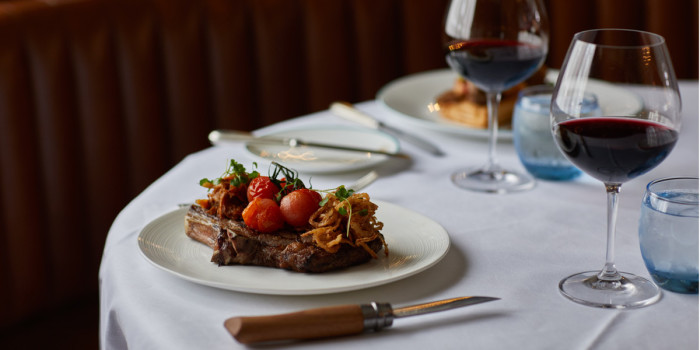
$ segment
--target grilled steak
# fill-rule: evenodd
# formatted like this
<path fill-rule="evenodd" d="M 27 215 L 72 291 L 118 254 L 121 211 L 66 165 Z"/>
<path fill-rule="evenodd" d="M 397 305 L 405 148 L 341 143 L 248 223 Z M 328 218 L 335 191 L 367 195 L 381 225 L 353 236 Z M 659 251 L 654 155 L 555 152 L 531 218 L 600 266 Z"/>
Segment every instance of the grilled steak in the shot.
<path fill-rule="evenodd" d="M 302 232 L 290 231 L 282 231 L 271 233 L 262 233 L 250 229 L 241 221 L 218 217 L 209 213 L 197 205 L 192 205 L 185 218 L 185 231 L 188 236 L 211 247 L 214 251 L 211 261 L 221 265 L 252 265 L 273 267 L 291 270 L 299 272 L 316 273 L 340 269 L 366 262 L 371 259 L 371 255 L 361 247 L 357 247 L 345 244 L 335 253 L 330 253 L 316 246 L 311 236 L 301 237 Z M 375 253 L 384 247 L 381 237 L 366 243 Z"/>

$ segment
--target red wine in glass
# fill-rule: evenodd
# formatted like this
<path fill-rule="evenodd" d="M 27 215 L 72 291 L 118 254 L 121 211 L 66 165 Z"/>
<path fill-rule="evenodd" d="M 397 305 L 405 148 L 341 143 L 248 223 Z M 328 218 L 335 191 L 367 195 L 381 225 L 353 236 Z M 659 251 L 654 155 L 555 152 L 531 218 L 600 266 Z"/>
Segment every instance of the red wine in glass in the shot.
<path fill-rule="evenodd" d="M 555 138 L 564 154 L 577 166 L 590 175 L 605 183 L 623 183 L 647 172 L 663 161 L 673 148 L 678 138 L 678 132 L 666 126 L 647 120 L 617 117 L 591 117 L 587 118 L 570 119 L 555 125 Z"/>
<path fill-rule="evenodd" d="M 452 69 L 484 91 L 504 91 L 527 79 L 539 68 L 546 56 L 546 52 L 543 47 L 512 40 L 500 40 L 491 39 L 487 40 L 456 41 L 447 47 L 446 60 Z"/>

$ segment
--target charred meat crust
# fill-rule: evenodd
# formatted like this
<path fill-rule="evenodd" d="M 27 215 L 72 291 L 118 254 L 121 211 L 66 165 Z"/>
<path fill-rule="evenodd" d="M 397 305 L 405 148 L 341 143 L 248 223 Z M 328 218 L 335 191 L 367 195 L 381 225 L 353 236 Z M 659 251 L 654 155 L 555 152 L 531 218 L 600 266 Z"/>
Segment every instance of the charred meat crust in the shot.
<path fill-rule="evenodd" d="M 291 231 L 283 231 L 272 233 L 261 233 L 250 229 L 241 221 L 220 218 L 210 214 L 197 205 L 192 205 L 185 218 L 185 233 L 191 238 L 205 244 L 214 250 L 211 261 L 221 265 L 251 265 L 273 267 L 308 273 L 317 273 L 340 269 L 364 263 L 371 259 L 370 254 L 361 247 L 355 247 L 345 244 L 335 253 L 330 253 L 314 245 L 310 236 L 302 237 L 299 232 Z M 382 239 L 378 238 L 367 244 L 375 253 L 383 248 Z"/>

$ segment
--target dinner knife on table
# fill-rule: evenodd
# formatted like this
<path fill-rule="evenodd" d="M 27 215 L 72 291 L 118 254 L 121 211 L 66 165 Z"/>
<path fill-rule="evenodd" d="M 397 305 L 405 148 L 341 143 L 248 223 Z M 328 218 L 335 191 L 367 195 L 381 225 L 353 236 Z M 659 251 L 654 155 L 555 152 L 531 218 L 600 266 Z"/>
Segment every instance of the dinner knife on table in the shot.
<path fill-rule="evenodd" d="M 420 148 L 436 156 L 443 156 L 444 154 L 438 147 L 426 140 L 417 136 L 386 124 L 359 110 L 349 103 L 340 101 L 341 102 L 335 102 L 330 105 L 330 111 L 341 117 L 358 123 L 371 128 L 381 130 L 393 135 L 396 137 L 411 143 Z"/>
<path fill-rule="evenodd" d="M 369 304 L 335 306 L 312 309 L 291 313 L 266 316 L 235 317 L 227 319 L 224 323 L 225 327 L 238 342 L 246 344 L 269 341 L 311 339 L 356 334 L 366 331 L 376 331 L 392 325 L 394 318 L 400 318 L 448 310 L 496 300 L 500 298 L 478 296 L 460 297 L 397 308 L 393 308 L 390 303 L 381 303 L 373 302 Z"/>
<path fill-rule="evenodd" d="M 258 137 L 247 132 L 232 130 L 213 130 L 208 136 L 210 142 L 214 145 L 227 142 L 255 142 L 262 143 L 283 145 L 291 147 L 296 147 L 303 146 L 353 152 L 367 153 L 372 154 L 378 154 L 401 158 L 410 158 L 407 154 L 401 153 L 396 153 L 382 150 L 331 144 L 311 141 L 293 137 L 284 137 L 262 136 Z"/>

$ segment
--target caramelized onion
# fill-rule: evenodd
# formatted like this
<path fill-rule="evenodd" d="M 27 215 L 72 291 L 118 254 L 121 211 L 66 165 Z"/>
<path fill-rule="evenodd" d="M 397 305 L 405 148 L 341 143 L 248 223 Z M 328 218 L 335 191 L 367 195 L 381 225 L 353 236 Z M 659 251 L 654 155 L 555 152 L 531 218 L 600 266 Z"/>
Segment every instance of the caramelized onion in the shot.
<path fill-rule="evenodd" d="M 377 221 L 375 214 L 378 206 L 371 202 L 368 193 L 356 193 L 341 201 L 332 194 L 326 194 L 327 202 L 310 217 L 309 222 L 313 228 L 301 236 L 311 236 L 317 246 L 331 253 L 336 253 L 342 244 L 348 244 L 352 246 L 359 246 L 366 250 L 372 257 L 376 258 L 377 254 L 365 244 L 378 238 L 383 242 L 386 256 L 388 253 L 388 246 L 380 233 L 384 223 Z"/>

